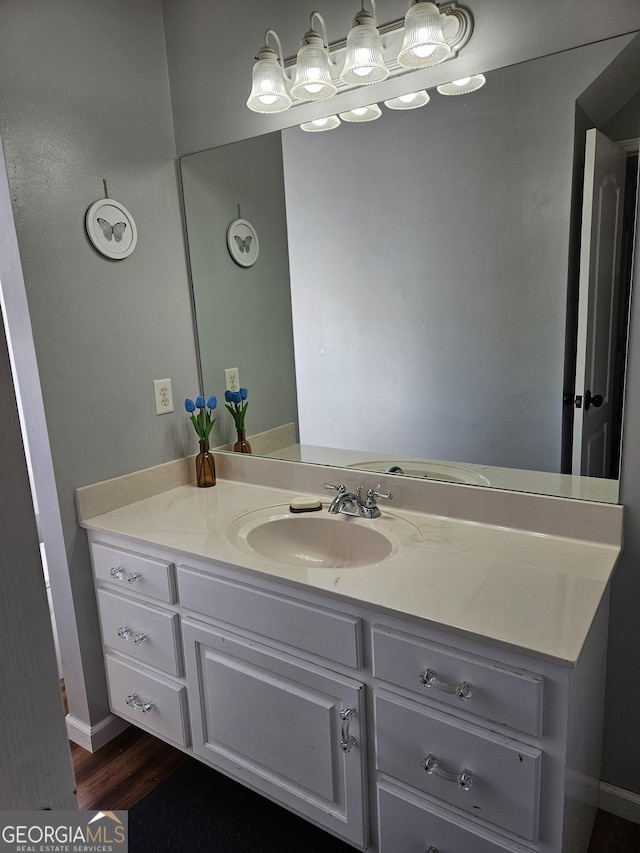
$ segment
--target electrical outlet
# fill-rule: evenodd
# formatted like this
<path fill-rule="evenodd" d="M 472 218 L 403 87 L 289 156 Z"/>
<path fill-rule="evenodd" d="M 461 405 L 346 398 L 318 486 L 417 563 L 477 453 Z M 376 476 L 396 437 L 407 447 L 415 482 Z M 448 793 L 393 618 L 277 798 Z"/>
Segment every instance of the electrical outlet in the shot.
<path fill-rule="evenodd" d="M 171 379 L 154 380 L 154 389 L 156 408 L 156 414 L 159 415 L 172 412 L 174 411 L 171 383 Z"/>
<path fill-rule="evenodd" d="M 225 390 L 234 391 L 238 391 L 240 388 L 239 377 L 239 373 L 238 368 L 229 368 L 224 370 L 225 376 Z"/>

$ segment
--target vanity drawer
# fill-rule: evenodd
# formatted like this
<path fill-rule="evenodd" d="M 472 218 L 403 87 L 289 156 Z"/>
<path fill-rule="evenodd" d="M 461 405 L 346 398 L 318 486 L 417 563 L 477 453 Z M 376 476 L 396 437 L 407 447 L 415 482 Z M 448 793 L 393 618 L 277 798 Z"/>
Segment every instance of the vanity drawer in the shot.
<path fill-rule="evenodd" d="M 514 849 L 479 835 L 477 827 L 472 831 L 466 828 L 451 815 L 451 819 L 442 817 L 431 811 L 425 802 L 407 793 L 394 790 L 383 783 L 378 785 L 378 797 L 379 843 L 380 853 L 422 853 L 435 850 L 439 853 L 503 853 Z"/>
<path fill-rule="evenodd" d="M 184 747 L 190 744 L 186 687 L 151 673 L 134 664 L 107 654 L 105 659 L 111 708 L 114 712 L 156 734 Z"/>
<path fill-rule="evenodd" d="M 380 691 L 375 695 L 376 743 L 376 765 L 378 770 L 462 811 L 512 832 L 530 841 L 537 841 L 538 831 L 541 751 L 488 731 L 417 703 Z M 423 768 L 423 763 L 430 755 L 437 760 L 437 769 L 430 774 Z M 458 782 L 464 770 L 473 775 L 465 791 Z"/>
<path fill-rule="evenodd" d="M 179 618 L 177 614 L 157 607 L 128 599 L 100 588 L 97 593 L 102 635 L 104 645 L 171 674 L 178 676 L 182 676 L 182 660 L 180 640 Z"/>
<path fill-rule="evenodd" d="M 289 646 L 359 670 L 362 664 L 361 641 L 361 622 L 359 618 L 340 614 L 251 587 L 180 565 L 178 569 L 178 579 L 180 602 L 186 608 Z"/>
<path fill-rule="evenodd" d="M 373 626 L 373 672 L 377 678 L 445 704 L 527 733 L 539 737 L 542 731 L 543 677 L 487 661 L 378 626 Z M 438 677 L 429 686 L 422 683 L 428 679 L 421 674 L 431 671 Z M 461 693 L 469 698 L 461 698 L 454 692 L 449 692 L 447 688 L 462 686 Z"/>
<path fill-rule="evenodd" d="M 95 576 L 99 580 L 119 585 L 123 593 L 134 591 L 167 603 L 174 603 L 176 599 L 175 594 L 174 564 L 154 558 L 150 558 L 97 542 L 92 544 L 91 551 Z"/>

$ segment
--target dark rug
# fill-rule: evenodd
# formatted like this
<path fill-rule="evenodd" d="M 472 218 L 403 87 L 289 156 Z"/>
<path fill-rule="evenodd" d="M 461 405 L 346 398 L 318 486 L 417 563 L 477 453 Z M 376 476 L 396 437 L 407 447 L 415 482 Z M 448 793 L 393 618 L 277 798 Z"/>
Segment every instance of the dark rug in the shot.
<path fill-rule="evenodd" d="M 353 853 L 354 848 L 193 759 L 189 759 L 129 811 L 129 853 L 242 853 Z"/>

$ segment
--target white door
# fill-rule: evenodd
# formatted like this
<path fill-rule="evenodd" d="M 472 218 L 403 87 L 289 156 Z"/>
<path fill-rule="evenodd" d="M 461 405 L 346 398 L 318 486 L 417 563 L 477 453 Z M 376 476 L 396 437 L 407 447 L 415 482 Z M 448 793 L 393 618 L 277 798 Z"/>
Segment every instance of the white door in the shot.
<path fill-rule="evenodd" d="M 208 763 L 359 846 L 366 846 L 364 689 L 362 683 L 215 627 L 184 619 L 183 630 L 194 752 Z"/>
<path fill-rule="evenodd" d="M 612 441 L 611 430 L 618 305 L 626 155 L 619 147 L 596 129 L 587 130 L 583 201 L 580 265 L 572 473 L 598 477 L 609 477 Z"/>

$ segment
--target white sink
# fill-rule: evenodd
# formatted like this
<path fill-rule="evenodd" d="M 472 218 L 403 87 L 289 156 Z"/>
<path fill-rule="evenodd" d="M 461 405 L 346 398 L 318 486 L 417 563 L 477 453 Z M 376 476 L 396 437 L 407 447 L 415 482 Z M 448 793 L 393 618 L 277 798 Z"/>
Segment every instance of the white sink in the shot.
<path fill-rule="evenodd" d="M 326 507 L 321 511 L 310 513 L 291 513 L 287 504 L 265 508 L 245 514 L 230 524 L 226 532 L 228 540 L 234 545 L 247 553 L 285 564 L 314 568 L 346 568 L 377 564 L 395 555 L 401 544 L 401 538 L 407 541 L 421 539 L 419 531 L 410 523 L 389 514 L 373 520 L 353 518 L 340 514 L 328 514 Z"/>
<path fill-rule="evenodd" d="M 376 460 L 354 463 L 346 467 L 364 470 L 394 473 L 410 476 L 463 484 L 489 486 L 491 481 L 483 475 L 464 466 L 451 463 L 443 463 L 428 461 L 395 459 L 397 460 Z M 395 467 L 402 469 L 399 471 L 388 471 Z"/>

